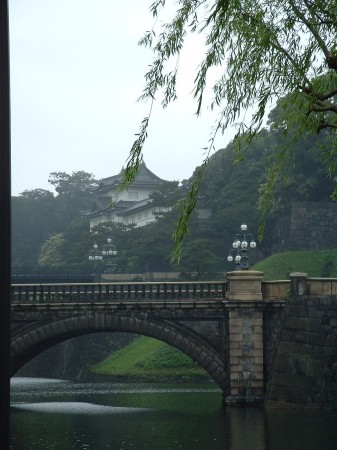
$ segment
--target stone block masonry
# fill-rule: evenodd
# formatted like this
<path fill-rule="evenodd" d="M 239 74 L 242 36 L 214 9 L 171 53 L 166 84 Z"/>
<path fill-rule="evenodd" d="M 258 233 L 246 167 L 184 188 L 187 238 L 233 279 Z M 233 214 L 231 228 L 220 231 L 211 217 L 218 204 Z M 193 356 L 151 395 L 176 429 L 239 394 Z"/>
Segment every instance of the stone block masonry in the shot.
<path fill-rule="evenodd" d="M 54 296 L 46 301 L 23 301 L 21 297 L 11 304 L 11 317 L 12 337 L 11 341 L 12 369 L 13 375 L 28 361 L 45 349 L 66 339 L 84 334 L 117 332 L 143 334 L 163 341 L 179 349 L 200 364 L 221 388 L 227 405 L 251 405 L 264 402 L 289 403 L 314 407 L 337 407 L 337 279 L 308 278 L 306 274 L 297 272 L 291 274 L 286 289 L 262 289 L 262 272 L 237 270 L 228 274 L 229 290 L 222 290 L 223 296 L 187 300 L 147 299 L 136 298 L 117 301 L 113 298 L 93 301 L 90 293 L 76 304 L 71 296 L 70 301 L 61 301 Z M 25 292 L 28 287 L 22 286 L 20 292 Z M 13 286 L 14 301 L 17 287 Z M 101 285 L 97 285 L 96 290 L 101 289 Z M 279 287 L 281 282 L 274 282 Z"/>
<path fill-rule="evenodd" d="M 264 355 L 263 330 L 263 312 L 261 308 L 260 300 L 262 299 L 261 282 L 263 274 L 257 271 L 241 271 L 237 271 L 228 273 L 228 278 L 230 285 L 228 296 L 229 302 L 228 335 L 228 347 L 229 361 L 228 361 L 230 384 L 229 396 L 225 399 L 227 405 L 263 403 L 264 396 L 264 372 L 263 359 Z"/>
<path fill-rule="evenodd" d="M 337 406 L 337 296 L 323 297 L 310 297 L 306 295 L 288 299 L 283 315 L 283 325 L 277 354 L 273 365 L 271 379 L 267 386 L 266 403 L 282 403 L 302 405 L 320 408 Z"/>
<path fill-rule="evenodd" d="M 277 252 L 291 250 L 296 250 L 331 249 L 331 244 L 335 243 L 336 235 L 335 231 L 337 227 L 337 204 L 333 202 L 293 202 L 290 211 L 276 222 L 273 234 L 273 239 L 274 243 L 272 253 Z"/>
<path fill-rule="evenodd" d="M 263 401 L 264 390 L 263 349 L 263 322 L 262 311 L 255 308 L 242 305 L 243 306 L 229 311 L 229 357 L 230 379 L 230 395 L 226 400 L 226 404 L 251 403 L 259 403 Z"/>

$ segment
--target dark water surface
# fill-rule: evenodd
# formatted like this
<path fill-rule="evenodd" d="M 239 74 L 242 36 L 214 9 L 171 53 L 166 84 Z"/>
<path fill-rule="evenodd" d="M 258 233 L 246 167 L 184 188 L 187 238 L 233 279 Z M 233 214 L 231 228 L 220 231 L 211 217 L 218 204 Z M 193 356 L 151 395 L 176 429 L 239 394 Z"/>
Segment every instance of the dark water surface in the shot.
<path fill-rule="evenodd" d="M 11 450 L 44 450 L 48 449 L 63 450 L 102 450 L 106 449 L 165 450 L 177 449 L 198 450 L 337 450 L 337 413 L 330 412 L 276 409 L 268 410 L 261 408 L 236 408 L 222 409 L 221 391 L 213 384 L 180 384 L 174 385 L 148 384 L 75 383 L 66 381 L 22 378 L 12 378 L 11 411 Z"/>

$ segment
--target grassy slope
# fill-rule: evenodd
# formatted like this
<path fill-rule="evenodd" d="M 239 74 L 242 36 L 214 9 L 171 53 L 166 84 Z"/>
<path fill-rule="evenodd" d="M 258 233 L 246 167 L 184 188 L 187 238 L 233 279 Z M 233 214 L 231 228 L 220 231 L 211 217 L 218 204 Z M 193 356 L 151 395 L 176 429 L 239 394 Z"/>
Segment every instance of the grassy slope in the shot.
<path fill-rule="evenodd" d="M 311 277 L 337 277 L 337 250 L 325 250 L 323 251 L 292 251 L 275 254 L 259 262 L 252 267 L 252 269 L 264 272 L 264 280 L 275 280 L 288 279 L 291 272 L 302 272 L 306 273 Z"/>
<path fill-rule="evenodd" d="M 92 373 L 120 377 L 129 377 L 141 380 L 154 381 L 165 381 L 172 379 L 189 380 L 199 378 L 208 379 L 208 374 L 189 358 L 177 350 L 160 341 L 146 337 L 141 337 L 124 348 L 112 354 L 103 361 L 91 368 Z M 294 272 L 304 272 L 313 277 L 337 277 L 337 251 L 293 251 L 275 254 L 256 264 L 251 269 L 264 271 L 264 280 L 273 280 L 288 279 L 289 273 Z"/>
<path fill-rule="evenodd" d="M 136 378 L 140 380 L 155 381 L 166 381 L 172 379 L 178 379 L 184 381 L 209 378 L 206 372 L 197 365 L 192 359 L 161 341 L 146 337 L 141 337 L 122 349 L 113 353 L 104 360 L 91 368 L 92 373 L 103 375 L 108 375 L 116 377 L 127 377 Z"/>

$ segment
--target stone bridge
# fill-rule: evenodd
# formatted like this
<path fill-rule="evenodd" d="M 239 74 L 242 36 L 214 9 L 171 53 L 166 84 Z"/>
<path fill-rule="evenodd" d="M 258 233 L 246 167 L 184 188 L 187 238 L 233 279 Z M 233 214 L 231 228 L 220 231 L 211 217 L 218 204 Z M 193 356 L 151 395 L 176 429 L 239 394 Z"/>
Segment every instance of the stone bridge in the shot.
<path fill-rule="evenodd" d="M 262 282 L 262 272 L 250 271 L 236 271 L 228 274 L 228 282 L 116 283 L 57 285 L 12 285 L 11 340 L 12 363 L 11 370 L 12 376 L 27 362 L 41 352 L 54 345 L 69 338 L 96 332 L 129 332 L 152 337 L 163 341 L 185 353 L 205 369 L 222 390 L 226 404 L 249 403 L 260 403 L 264 401 L 268 384 L 272 380 L 282 329 L 282 314 L 290 294 L 296 296 L 315 295 L 325 289 L 336 290 L 337 285 L 320 280 L 311 280 L 302 274 L 296 274 L 289 280 L 274 282 Z"/>

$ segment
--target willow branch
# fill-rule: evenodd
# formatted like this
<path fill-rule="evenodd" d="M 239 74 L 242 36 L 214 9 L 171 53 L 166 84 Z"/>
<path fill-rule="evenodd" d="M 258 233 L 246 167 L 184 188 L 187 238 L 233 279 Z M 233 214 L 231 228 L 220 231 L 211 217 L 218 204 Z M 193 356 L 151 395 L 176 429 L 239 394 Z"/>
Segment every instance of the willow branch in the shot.
<path fill-rule="evenodd" d="M 319 133 L 322 129 L 329 128 L 337 129 L 337 124 L 331 123 L 322 123 L 317 126 L 317 133 Z"/>
<path fill-rule="evenodd" d="M 298 8 L 294 3 L 295 2 L 290 2 L 290 6 L 291 6 L 295 14 L 301 19 L 308 29 L 312 34 L 316 40 L 319 46 L 323 52 L 327 60 L 328 61 L 331 56 L 331 54 L 324 41 L 321 37 L 317 29 L 306 17 Z M 308 8 L 309 14 L 313 17 L 309 7 Z"/>
<path fill-rule="evenodd" d="M 326 100 L 336 95 L 337 95 L 337 88 L 333 90 L 320 95 L 319 98 L 321 100 Z"/>
<path fill-rule="evenodd" d="M 313 105 L 310 110 L 312 111 L 310 112 L 332 112 L 337 113 L 337 106 L 333 104 L 329 105 L 321 106 L 317 105 Z"/>
<path fill-rule="evenodd" d="M 271 46 L 277 50 L 286 57 L 286 58 L 298 71 L 298 72 L 302 74 L 304 80 L 310 88 L 311 90 L 312 88 L 312 84 L 303 71 L 301 66 L 298 63 L 290 54 L 279 42 L 275 35 L 271 39 L 270 37 L 270 42 Z M 244 18 L 248 17 L 251 21 L 255 22 L 258 26 L 262 26 L 268 33 L 269 28 L 268 28 L 267 24 L 262 21 L 262 23 L 259 23 L 255 17 L 249 14 L 243 13 L 242 14 L 243 18 Z"/>

